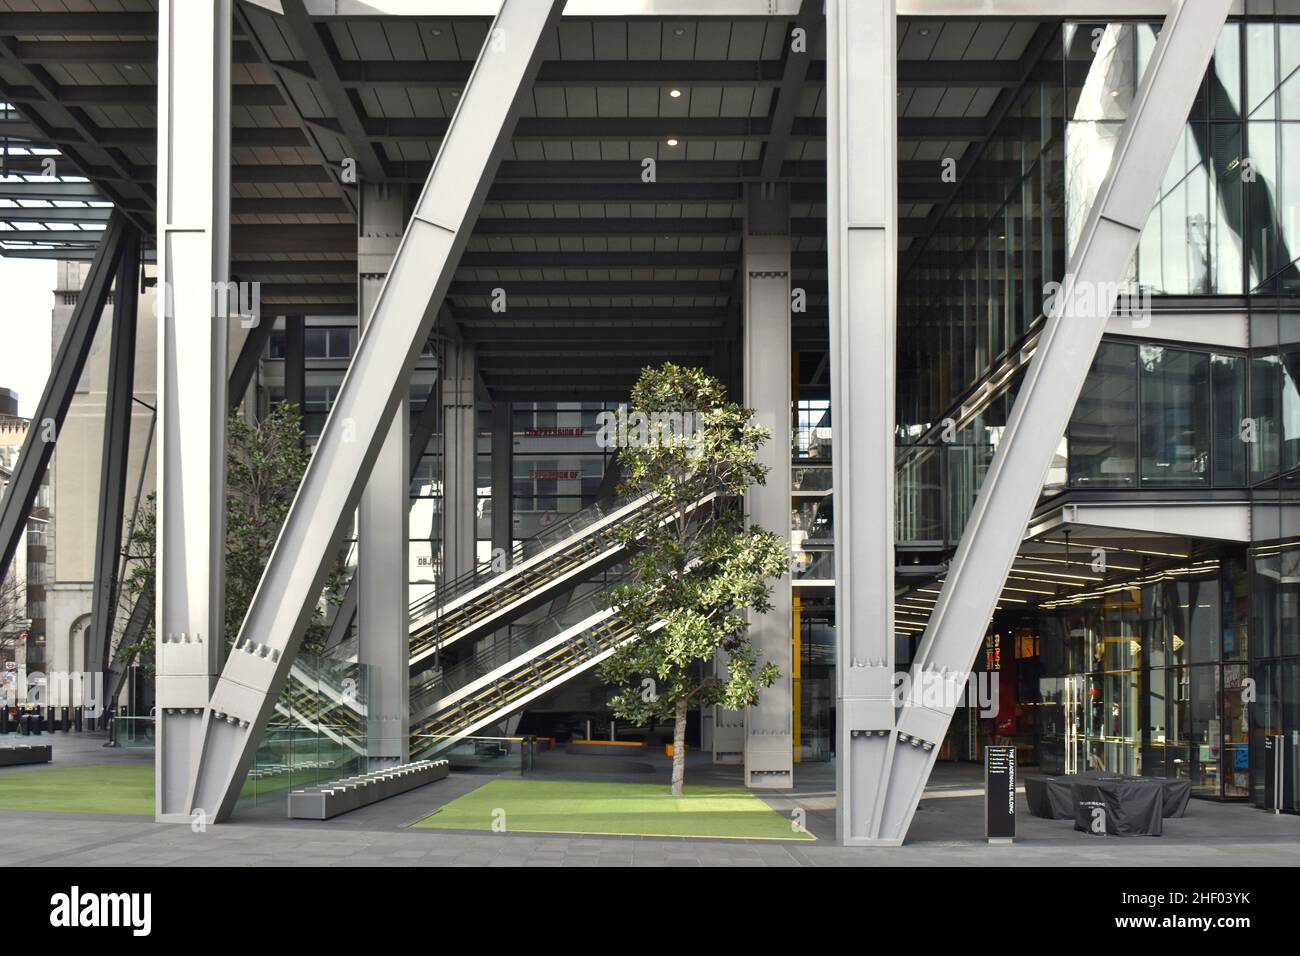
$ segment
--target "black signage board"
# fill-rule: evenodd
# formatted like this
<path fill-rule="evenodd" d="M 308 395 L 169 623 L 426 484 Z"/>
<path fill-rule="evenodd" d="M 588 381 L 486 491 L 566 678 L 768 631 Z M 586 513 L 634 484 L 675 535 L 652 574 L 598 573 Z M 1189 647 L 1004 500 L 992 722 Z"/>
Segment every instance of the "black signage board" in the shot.
<path fill-rule="evenodd" d="M 1263 739 L 1264 777 L 1264 809 L 1278 812 L 1284 808 L 1283 782 L 1285 778 L 1283 763 L 1284 739 L 1282 735 L 1267 735 Z"/>
<path fill-rule="evenodd" d="M 1015 838 L 1016 755 L 1014 746 L 990 746 L 985 748 L 985 798 L 986 838 L 991 842 L 1010 842 Z"/>

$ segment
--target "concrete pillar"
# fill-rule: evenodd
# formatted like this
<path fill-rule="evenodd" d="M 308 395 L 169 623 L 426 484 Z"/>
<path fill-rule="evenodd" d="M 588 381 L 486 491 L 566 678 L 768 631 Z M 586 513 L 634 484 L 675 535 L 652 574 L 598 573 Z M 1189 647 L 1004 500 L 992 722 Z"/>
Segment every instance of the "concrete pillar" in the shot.
<path fill-rule="evenodd" d="M 159 3 L 157 252 L 159 281 L 158 384 L 160 414 L 158 492 L 157 709 L 158 713 L 155 816 L 159 820 L 190 820 L 190 786 L 202 752 L 204 715 L 224 659 L 224 452 L 228 381 L 228 317 L 214 308 L 216 284 L 229 282 L 230 118 L 230 67 L 233 0 L 163 0 Z M 198 804 L 193 811 L 209 820 L 217 808 Z"/>
<path fill-rule="evenodd" d="M 755 410 L 755 421 L 771 430 L 772 439 L 759 450 L 759 459 L 768 469 L 766 484 L 750 490 L 748 497 L 749 520 L 790 541 L 791 495 L 791 339 L 790 318 L 791 248 L 788 188 L 783 184 L 766 183 L 749 186 L 743 256 L 744 333 L 743 338 L 745 404 Z M 793 786 L 791 650 L 792 587 L 788 574 L 773 584 L 770 611 L 751 617 L 750 635 L 761 661 L 775 663 L 782 674 L 774 685 L 761 691 L 758 704 L 747 711 L 745 723 L 744 762 L 747 787 L 781 790 Z"/>
<path fill-rule="evenodd" d="M 442 353 L 440 386 L 443 412 L 443 582 L 449 582 L 473 570 L 476 563 L 476 359 L 474 347 L 462 340 L 447 340 Z"/>
<path fill-rule="evenodd" d="M 511 404 L 507 402 L 494 402 L 493 407 L 492 461 L 492 545 L 494 553 L 503 552 L 505 556 L 505 566 L 508 567 L 513 547 L 513 436 Z"/>
<path fill-rule="evenodd" d="M 367 752 L 372 760 L 405 762 L 409 753 L 409 654 L 408 595 L 410 406 L 404 393 L 400 398 L 358 509 L 357 626 L 359 664 L 363 666 L 367 692 L 368 735 Z M 360 328 L 364 332 L 404 232 L 407 216 L 404 188 L 400 185 L 366 183 L 361 186 L 358 234 L 358 297 Z"/>

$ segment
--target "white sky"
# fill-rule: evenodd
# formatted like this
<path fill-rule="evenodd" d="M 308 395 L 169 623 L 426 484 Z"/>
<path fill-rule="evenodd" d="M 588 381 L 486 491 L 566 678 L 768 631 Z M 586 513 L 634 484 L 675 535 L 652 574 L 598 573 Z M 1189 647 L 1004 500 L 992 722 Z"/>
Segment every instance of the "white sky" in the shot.
<path fill-rule="evenodd" d="M 7 387 L 19 392 L 19 414 L 30 417 L 40 397 L 50 370 L 51 346 L 51 317 L 54 301 L 53 293 L 56 277 L 56 262 L 0 257 L 0 387 Z"/>

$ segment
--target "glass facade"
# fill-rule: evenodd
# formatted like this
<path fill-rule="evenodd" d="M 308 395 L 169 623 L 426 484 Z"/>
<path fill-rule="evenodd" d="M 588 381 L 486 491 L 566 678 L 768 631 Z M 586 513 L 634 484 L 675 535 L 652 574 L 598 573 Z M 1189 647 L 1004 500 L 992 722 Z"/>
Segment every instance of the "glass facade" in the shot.
<path fill-rule="evenodd" d="M 1019 633 L 1004 615 L 996 618 L 990 635 L 1011 634 L 1016 643 L 1005 656 L 1014 662 L 1013 695 L 999 711 L 993 733 L 1002 740 L 1010 736 L 1035 751 L 1041 769 L 1056 773 L 1092 770 L 1189 780 L 1197 795 L 1230 800 L 1250 795 L 1247 691 L 1250 653 L 1249 576 L 1243 547 L 1225 547 L 1154 564 L 1134 553 L 1123 557 L 1147 565 L 1146 573 L 1062 600 L 1043 603 L 1034 619 L 1018 611 Z M 1023 636 L 1034 634 L 1032 646 Z"/>
<path fill-rule="evenodd" d="M 1245 483 L 1245 446 L 1238 432 L 1246 402 L 1246 356 L 1161 345 L 1108 341 L 1101 344 L 1067 431 L 1065 454 L 1071 489 L 1242 487 Z"/>
<path fill-rule="evenodd" d="M 1248 449 L 1240 434 L 1248 403 L 1246 354 L 1123 340 L 1106 340 L 1101 344 L 1044 487 L 1048 495 L 1070 490 L 1245 488 Z M 952 427 L 953 441 L 930 446 L 910 445 L 900 447 L 896 480 L 896 539 L 909 544 L 957 544 L 1002 433 L 1014 395 L 1014 387 L 990 400 L 960 428 Z"/>
<path fill-rule="evenodd" d="M 1068 500 L 1114 500 L 1114 496 L 1251 503 L 1250 545 L 1168 538 L 1115 561 L 1096 586 L 1062 585 L 1077 569 L 1039 563 L 1040 584 L 1010 580 L 977 667 L 1002 678 L 1003 704 L 996 719 L 960 709 L 942 755 L 977 759 L 982 740 L 1023 744 L 1048 771 L 1096 769 L 1189 779 L 1199 796 L 1261 800 L 1263 737 L 1281 736 L 1291 766 L 1300 765 L 1300 471 L 1300 323 L 1289 299 L 1300 291 L 1296 231 L 1300 226 L 1300 18 L 1277 15 L 1273 2 L 1250 0 L 1246 18 L 1226 25 L 1124 281 L 1142 306 L 1203 324 L 1207 342 L 1236 340 L 1220 334 L 1229 322 L 1248 325 L 1245 348 L 1110 335 L 1100 346 L 1043 490 Z M 1064 23 L 986 144 L 966 151 L 971 173 L 939 210 L 936 230 L 903 252 L 900 294 L 896 535 L 900 547 L 934 551 L 939 564 L 955 547 L 1002 434 L 1050 282 L 1060 281 L 1155 46 L 1157 23 Z M 899 632 L 918 636 L 939 588 L 934 582 L 915 586 L 899 603 Z"/>
<path fill-rule="evenodd" d="M 1300 316 L 1284 311 L 1285 301 L 1279 300 L 1276 308 L 1251 314 L 1251 425 L 1255 428 L 1250 448 L 1252 491 L 1251 630 L 1251 669 L 1255 698 L 1251 711 L 1252 783 L 1256 802 L 1263 801 L 1263 738 L 1280 736 L 1288 767 L 1300 767 L 1300 645 L 1300 427 L 1300 400 L 1296 388 L 1296 372 L 1300 370 Z M 1300 782 L 1293 773 L 1287 788 L 1294 809 L 1300 799 Z"/>

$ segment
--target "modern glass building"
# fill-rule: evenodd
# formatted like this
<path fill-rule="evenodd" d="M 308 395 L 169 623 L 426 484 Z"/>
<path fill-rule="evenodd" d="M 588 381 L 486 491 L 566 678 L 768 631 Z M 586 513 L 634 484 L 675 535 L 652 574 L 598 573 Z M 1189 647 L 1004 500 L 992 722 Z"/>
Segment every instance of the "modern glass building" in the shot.
<path fill-rule="evenodd" d="M 0 253 L 91 260 L 60 375 L 74 386 L 108 287 L 121 263 L 176 299 L 159 326 L 158 819 L 236 813 L 244 779 L 263 780 L 293 738 L 322 747 L 321 772 L 436 753 L 473 737 L 642 740 L 663 732 L 617 721 L 598 664 L 629 635 L 601 616 L 603 594 L 628 571 L 611 529 L 646 503 L 621 494 L 617 449 L 600 440 L 602 414 L 625 405 L 640 369 L 670 361 L 707 369 L 773 429 L 767 485 L 750 493 L 749 517 L 791 542 L 791 566 L 750 633 L 783 676 L 747 713 L 693 709 L 687 744 L 741 770 L 749 788 L 788 790 L 810 765 L 834 764 L 842 842 L 900 843 L 936 763 L 982 761 L 988 746 L 1013 746 L 1022 767 L 1185 779 L 1199 798 L 1267 804 L 1265 750 L 1284 753 L 1283 810 L 1300 808 L 1300 325 L 1300 9 L 1291 0 L 827 0 L 447 1 L 428 5 L 148 0 L 126 10 L 0 9 L 0 124 L 9 144 L 0 185 Z M 300 405 L 313 458 L 235 645 L 202 640 L 221 629 L 220 511 L 225 410 L 256 420 L 282 401 Z M 87 631 L 85 658 L 112 676 L 112 648 L 133 624 L 126 616 Z M 207 290 L 228 282 L 237 301 L 256 284 L 261 320 L 210 307 Z M 328 619 L 324 647 L 299 652 L 305 622 L 319 607 Z M 105 529 L 131 504 L 121 488 L 105 490 Z M 323 568 L 343 571 L 344 591 L 322 604 Z"/>

